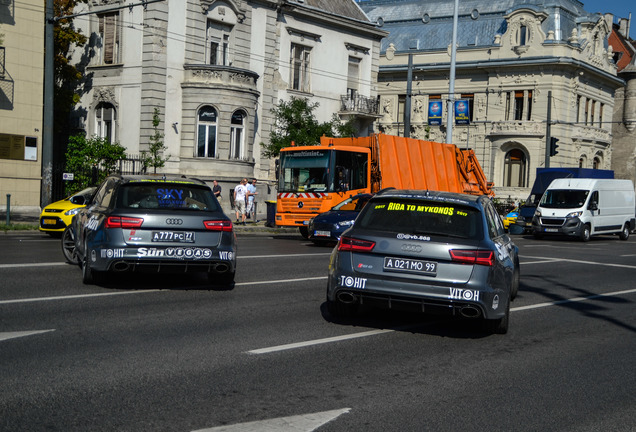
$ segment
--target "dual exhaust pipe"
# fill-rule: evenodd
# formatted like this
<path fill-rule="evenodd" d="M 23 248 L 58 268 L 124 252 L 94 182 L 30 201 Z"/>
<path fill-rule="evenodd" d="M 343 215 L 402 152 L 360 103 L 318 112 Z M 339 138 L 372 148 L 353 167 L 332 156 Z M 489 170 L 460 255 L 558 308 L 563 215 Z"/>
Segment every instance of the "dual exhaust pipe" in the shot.
<path fill-rule="evenodd" d="M 131 266 L 128 262 L 122 261 L 118 261 L 112 264 L 112 270 L 115 272 L 123 272 L 131 270 Z M 226 263 L 220 263 L 212 264 L 211 268 L 213 271 L 220 274 L 228 272 L 230 269 L 230 265 Z"/>
<path fill-rule="evenodd" d="M 469 318 L 479 318 L 482 314 L 480 308 L 470 305 L 465 305 L 467 306 L 458 307 L 459 312 L 462 317 Z M 341 291 L 337 293 L 337 297 L 338 301 L 344 304 L 351 304 L 359 302 L 358 296 L 353 293 L 349 291 Z"/>

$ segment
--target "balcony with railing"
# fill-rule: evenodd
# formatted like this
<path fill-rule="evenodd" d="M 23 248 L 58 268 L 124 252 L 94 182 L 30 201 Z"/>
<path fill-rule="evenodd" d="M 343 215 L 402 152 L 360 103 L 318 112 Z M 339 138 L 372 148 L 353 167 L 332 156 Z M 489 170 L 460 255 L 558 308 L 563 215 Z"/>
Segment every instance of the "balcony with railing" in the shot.
<path fill-rule="evenodd" d="M 341 102 L 340 115 L 344 117 L 346 116 L 351 117 L 368 117 L 375 118 L 379 117 L 379 104 L 377 99 L 364 96 L 358 94 L 350 95 L 352 94 L 341 95 Z"/>

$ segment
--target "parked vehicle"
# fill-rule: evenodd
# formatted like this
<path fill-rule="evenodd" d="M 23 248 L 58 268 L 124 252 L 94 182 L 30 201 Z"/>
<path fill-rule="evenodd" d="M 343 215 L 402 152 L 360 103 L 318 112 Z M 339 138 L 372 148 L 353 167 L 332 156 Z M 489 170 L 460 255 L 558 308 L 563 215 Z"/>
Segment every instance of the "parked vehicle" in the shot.
<path fill-rule="evenodd" d="M 489 197 L 445 192 L 406 190 L 388 190 L 376 194 L 363 209 L 352 227 L 343 234 L 332 254 L 329 269 L 327 293 L 327 306 L 331 315 L 337 317 L 353 317 L 359 306 L 366 305 L 389 309 L 403 309 L 431 313 L 439 312 L 470 318 L 481 318 L 488 331 L 506 334 L 509 324 L 510 301 L 517 295 L 520 275 L 518 249 L 504 231 L 502 221 Z"/>
<path fill-rule="evenodd" d="M 614 179 L 614 171 L 610 170 L 575 168 L 564 167 L 562 168 L 537 168 L 535 180 L 528 198 L 519 208 L 519 215 L 514 223 L 516 226 L 510 228 L 513 233 L 518 231 L 519 234 L 532 232 L 532 221 L 537 207 L 545 191 L 552 181 L 559 178 L 583 178 Z"/>
<path fill-rule="evenodd" d="M 276 226 L 297 226 L 305 238 L 309 234 L 308 225 L 311 218 L 328 210 L 346 198 L 363 193 L 375 193 L 387 187 L 436 190 L 494 196 L 492 184 L 488 183 L 473 150 L 463 150 L 454 145 L 381 134 L 358 138 L 336 138 L 322 137 L 318 146 L 287 147 L 281 150 L 278 177 L 278 189 L 276 217 Z"/>
<path fill-rule="evenodd" d="M 64 254 L 80 264 L 84 284 L 96 282 L 107 272 L 141 271 L 182 273 L 201 272 L 206 273 L 212 285 L 232 286 L 234 278 L 236 265 L 236 240 L 231 220 L 224 214 L 210 187 L 202 181 L 183 177 L 170 178 L 149 176 L 110 176 L 101 184 L 89 203 L 74 217 L 69 234 L 74 240 L 75 247 L 73 251 L 67 250 Z"/>
<path fill-rule="evenodd" d="M 571 179 L 557 179 L 551 182 L 539 203 L 533 219 L 533 233 L 536 238 L 540 238 L 546 235 L 564 235 L 577 237 L 584 241 L 588 241 L 592 235 L 605 234 L 618 234 L 621 240 L 627 240 L 636 223 L 635 214 L 635 197 L 633 184 L 630 180 L 608 179 Z"/>
<path fill-rule="evenodd" d="M 519 207 L 516 207 L 513 209 L 505 215 L 504 215 L 502 219 L 505 231 L 509 229 L 510 225 L 515 223 L 519 215 Z"/>
<path fill-rule="evenodd" d="M 352 226 L 357 216 L 362 209 L 374 194 L 359 194 L 348 198 L 335 206 L 330 210 L 320 214 L 309 220 L 309 239 L 316 244 L 324 244 L 332 242 L 337 242 L 344 231 Z"/>
<path fill-rule="evenodd" d="M 58 236 L 63 233 L 65 229 L 69 226 L 74 216 L 88 201 L 96 189 L 95 187 L 89 187 L 62 200 L 47 205 L 41 212 L 39 220 L 39 230 L 48 234 Z"/>

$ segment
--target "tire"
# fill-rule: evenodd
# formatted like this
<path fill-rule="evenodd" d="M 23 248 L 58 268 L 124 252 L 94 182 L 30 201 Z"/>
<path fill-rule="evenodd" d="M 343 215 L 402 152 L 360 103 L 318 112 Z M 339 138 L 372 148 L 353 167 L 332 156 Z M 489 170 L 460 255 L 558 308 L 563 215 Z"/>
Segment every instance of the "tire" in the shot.
<path fill-rule="evenodd" d="M 511 286 L 510 297 L 511 301 L 515 301 L 513 300 L 517 297 L 520 280 L 520 274 L 519 265 L 517 261 L 516 264 L 515 262 L 516 267 L 513 273 L 512 281 Z"/>
<path fill-rule="evenodd" d="M 79 259 L 75 252 L 75 234 L 74 229 L 71 225 L 64 230 L 61 239 L 61 248 L 67 263 L 78 265 L 79 263 Z"/>
<path fill-rule="evenodd" d="M 591 230 L 589 225 L 587 223 L 583 228 L 581 232 L 580 237 L 581 241 L 586 242 L 587 242 L 590 240 L 591 234 Z"/>
<path fill-rule="evenodd" d="M 301 236 L 305 239 L 308 239 L 309 237 L 309 235 L 308 228 L 304 226 L 300 227 L 299 226 L 299 231 Z"/>
<path fill-rule="evenodd" d="M 89 251 L 87 246 L 85 246 L 85 256 L 81 262 L 82 274 L 82 282 L 88 285 L 92 284 L 96 284 L 102 281 L 103 277 L 103 273 L 92 269 L 89 263 Z"/>
<path fill-rule="evenodd" d="M 623 229 L 619 235 L 620 240 L 621 240 L 625 241 L 629 239 L 630 233 L 629 227 L 627 223 L 623 228 Z"/>
<path fill-rule="evenodd" d="M 509 327 L 510 305 L 510 300 L 508 300 L 504 317 L 499 319 L 491 320 L 483 320 L 483 324 L 484 330 L 490 334 L 507 334 Z"/>

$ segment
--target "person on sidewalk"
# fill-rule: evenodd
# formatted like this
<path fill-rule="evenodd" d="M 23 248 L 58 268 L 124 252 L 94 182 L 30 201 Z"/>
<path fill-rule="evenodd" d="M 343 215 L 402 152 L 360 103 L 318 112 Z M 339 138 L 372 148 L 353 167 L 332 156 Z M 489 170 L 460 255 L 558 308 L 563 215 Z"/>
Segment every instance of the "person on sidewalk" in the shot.
<path fill-rule="evenodd" d="M 253 179 L 247 186 L 248 191 L 247 196 L 247 201 L 248 199 L 246 212 L 247 214 L 247 218 L 251 218 L 254 223 L 258 222 L 256 214 L 256 205 L 257 207 L 256 196 L 258 193 L 256 187 L 257 179 Z"/>
<path fill-rule="evenodd" d="M 234 188 L 234 199 L 236 214 L 236 224 L 241 223 L 245 226 L 246 214 L 246 200 L 248 191 L 247 188 L 247 178 L 243 178 L 239 185 Z"/>

